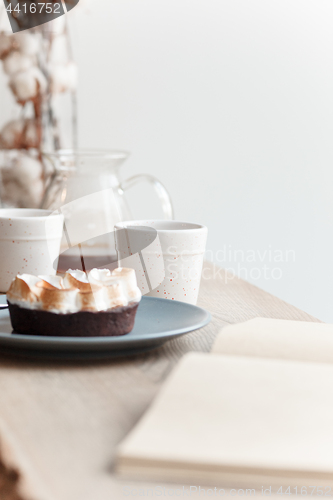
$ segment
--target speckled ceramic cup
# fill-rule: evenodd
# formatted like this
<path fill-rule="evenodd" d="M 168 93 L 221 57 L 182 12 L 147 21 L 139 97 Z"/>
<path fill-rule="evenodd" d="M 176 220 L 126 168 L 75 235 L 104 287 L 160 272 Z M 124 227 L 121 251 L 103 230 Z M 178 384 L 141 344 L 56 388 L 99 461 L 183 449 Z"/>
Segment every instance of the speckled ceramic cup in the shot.
<path fill-rule="evenodd" d="M 136 272 L 138 285 L 144 295 L 182 301 L 193 304 L 197 303 L 202 271 L 203 261 L 208 231 L 206 227 L 198 224 L 177 221 L 151 220 L 142 220 L 140 221 L 126 221 L 115 226 L 115 235 L 118 258 L 118 265 L 124 267 L 133 267 Z M 141 229 L 136 238 L 135 232 L 137 227 Z M 122 235 L 123 230 L 128 231 L 128 235 Z M 148 229 L 154 229 L 155 235 Z M 145 237 L 147 242 L 146 248 L 144 244 Z"/>
<path fill-rule="evenodd" d="M 55 215 L 50 212 L 45 210 L 29 209 L 0 209 L 0 291 L 5 293 L 9 289 L 11 282 L 17 274 L 50 275 L 56 275 L 57 264 L 63 229 L 63 217 L 60 213 Z"/>

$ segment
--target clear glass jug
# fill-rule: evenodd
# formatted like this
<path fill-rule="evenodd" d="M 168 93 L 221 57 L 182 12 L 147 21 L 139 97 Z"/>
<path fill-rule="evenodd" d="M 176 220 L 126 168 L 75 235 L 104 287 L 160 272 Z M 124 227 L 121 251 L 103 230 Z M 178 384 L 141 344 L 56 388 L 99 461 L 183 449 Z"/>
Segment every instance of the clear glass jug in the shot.
<path fill-rule="evenodd" d="M 94 267 L 110 267 L 111 263 L 116 261 L 116 255 L 113 231 L 114 225 L 119 222 L 134 219 L 123 195 L 126 190 L 140 182 L 145 181 L 151 184 L 160 199 L 165 219 L 173 220 L 173 211 L 171 199 L 166 189 L 155 177 L 148 175 L 136 175 L 121 183 L 119 176 L 120 167 L 128 157 L 128 153 L 121 151 L 83 151 L 61 150 L 54 153 L 43 153 L 43 160 L 46 170 L 49 174 L 49 181 L 41 208 L 62 212 L 65 218 L 65 228 L 59 264 L 58 271 L 63 272 L 70 268 L 76 268 L 88 270 Z"/>

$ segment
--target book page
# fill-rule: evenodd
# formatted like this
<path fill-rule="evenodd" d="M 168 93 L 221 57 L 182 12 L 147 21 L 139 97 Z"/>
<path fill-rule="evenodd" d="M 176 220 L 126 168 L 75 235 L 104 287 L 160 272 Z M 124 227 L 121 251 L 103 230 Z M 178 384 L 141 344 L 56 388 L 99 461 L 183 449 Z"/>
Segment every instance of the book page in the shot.
<path fill-rule="evenodd" d="M 271 480 L 275 477 L 302 478 L 303 482 L 333 480 L 333 435 L 332 431 L 333 413 L 333 401 L 330 396 L 333 385 L 333 367 L 327 364 L 297 363 L 277 360 L 191 353 L 184 356 L 167 381 L 152 405 L 139 423 L 119 447 L 117 467 L 118 472 L 172 479 L 206 477 L 212 478 L 213 473 L 225 481 L 226 477 L 237 475 L 238 479 L 265 476 Z"/>
<path fill-rule="evenodd" d="M 224 327 L 218 335 L 214 344 L 211 352 L 217 354 L 251 356 L 268 358 L 287 359 L 301 361 L 333 363 L 333 325 L 331 324 L 261 318 L 256 318 L 246 322 Z"/>

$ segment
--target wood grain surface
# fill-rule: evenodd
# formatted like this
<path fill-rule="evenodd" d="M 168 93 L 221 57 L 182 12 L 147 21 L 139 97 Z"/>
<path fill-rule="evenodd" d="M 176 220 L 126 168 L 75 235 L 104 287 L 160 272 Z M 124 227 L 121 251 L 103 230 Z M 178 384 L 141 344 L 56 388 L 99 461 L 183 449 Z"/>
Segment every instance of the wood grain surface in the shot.
<path fill-rule="evenodd" d="M 141 489 L 148 486 L 118 479 L 113 472 L 115 448 L 139 420 L 157 393 L 161 385 L 181 356 L 190 351 L 209 351 L 218 332 L 224 325 L 244 321 L 258 316 L 309 321 L 319 321 L 309 315 L 248 283 L 231 276 L 212 264 L 205 263 L 199 305 L 212 312 L 213 319 L 211 324 L 202 329 L 170 342 L 150 353 L 129 358 L 98 362 L 64 362 L 34 361 L 0 356 L 0 500 L 111 500 L 126 497 L 124 487 Z"/>

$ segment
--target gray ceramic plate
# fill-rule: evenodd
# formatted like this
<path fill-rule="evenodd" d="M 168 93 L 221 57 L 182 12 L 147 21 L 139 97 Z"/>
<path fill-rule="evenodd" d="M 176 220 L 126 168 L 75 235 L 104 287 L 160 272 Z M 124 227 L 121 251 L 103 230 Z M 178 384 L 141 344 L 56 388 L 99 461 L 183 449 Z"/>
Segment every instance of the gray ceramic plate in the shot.
<path fill-rule="evenodd" d="M 134 329 L 128 335 L 117 337 L 80 338 L 62 337 L 43 337 L 12 334 L 12 329 L 8 309 L 0 310 L 0 353 L 13 354 L 13 355 L 46 358 L 73 359 L 106 358 L 132 355 L 151 350 L 162 345 L 169 340 L 203 327 L 209 323 L 211 319 L 210 313 L 196 306 L 176 301 L 150 297 L 143 297 L 137 312 Z M 5 297 L 0 297 L 0 304 L 5 304 Z"/>

